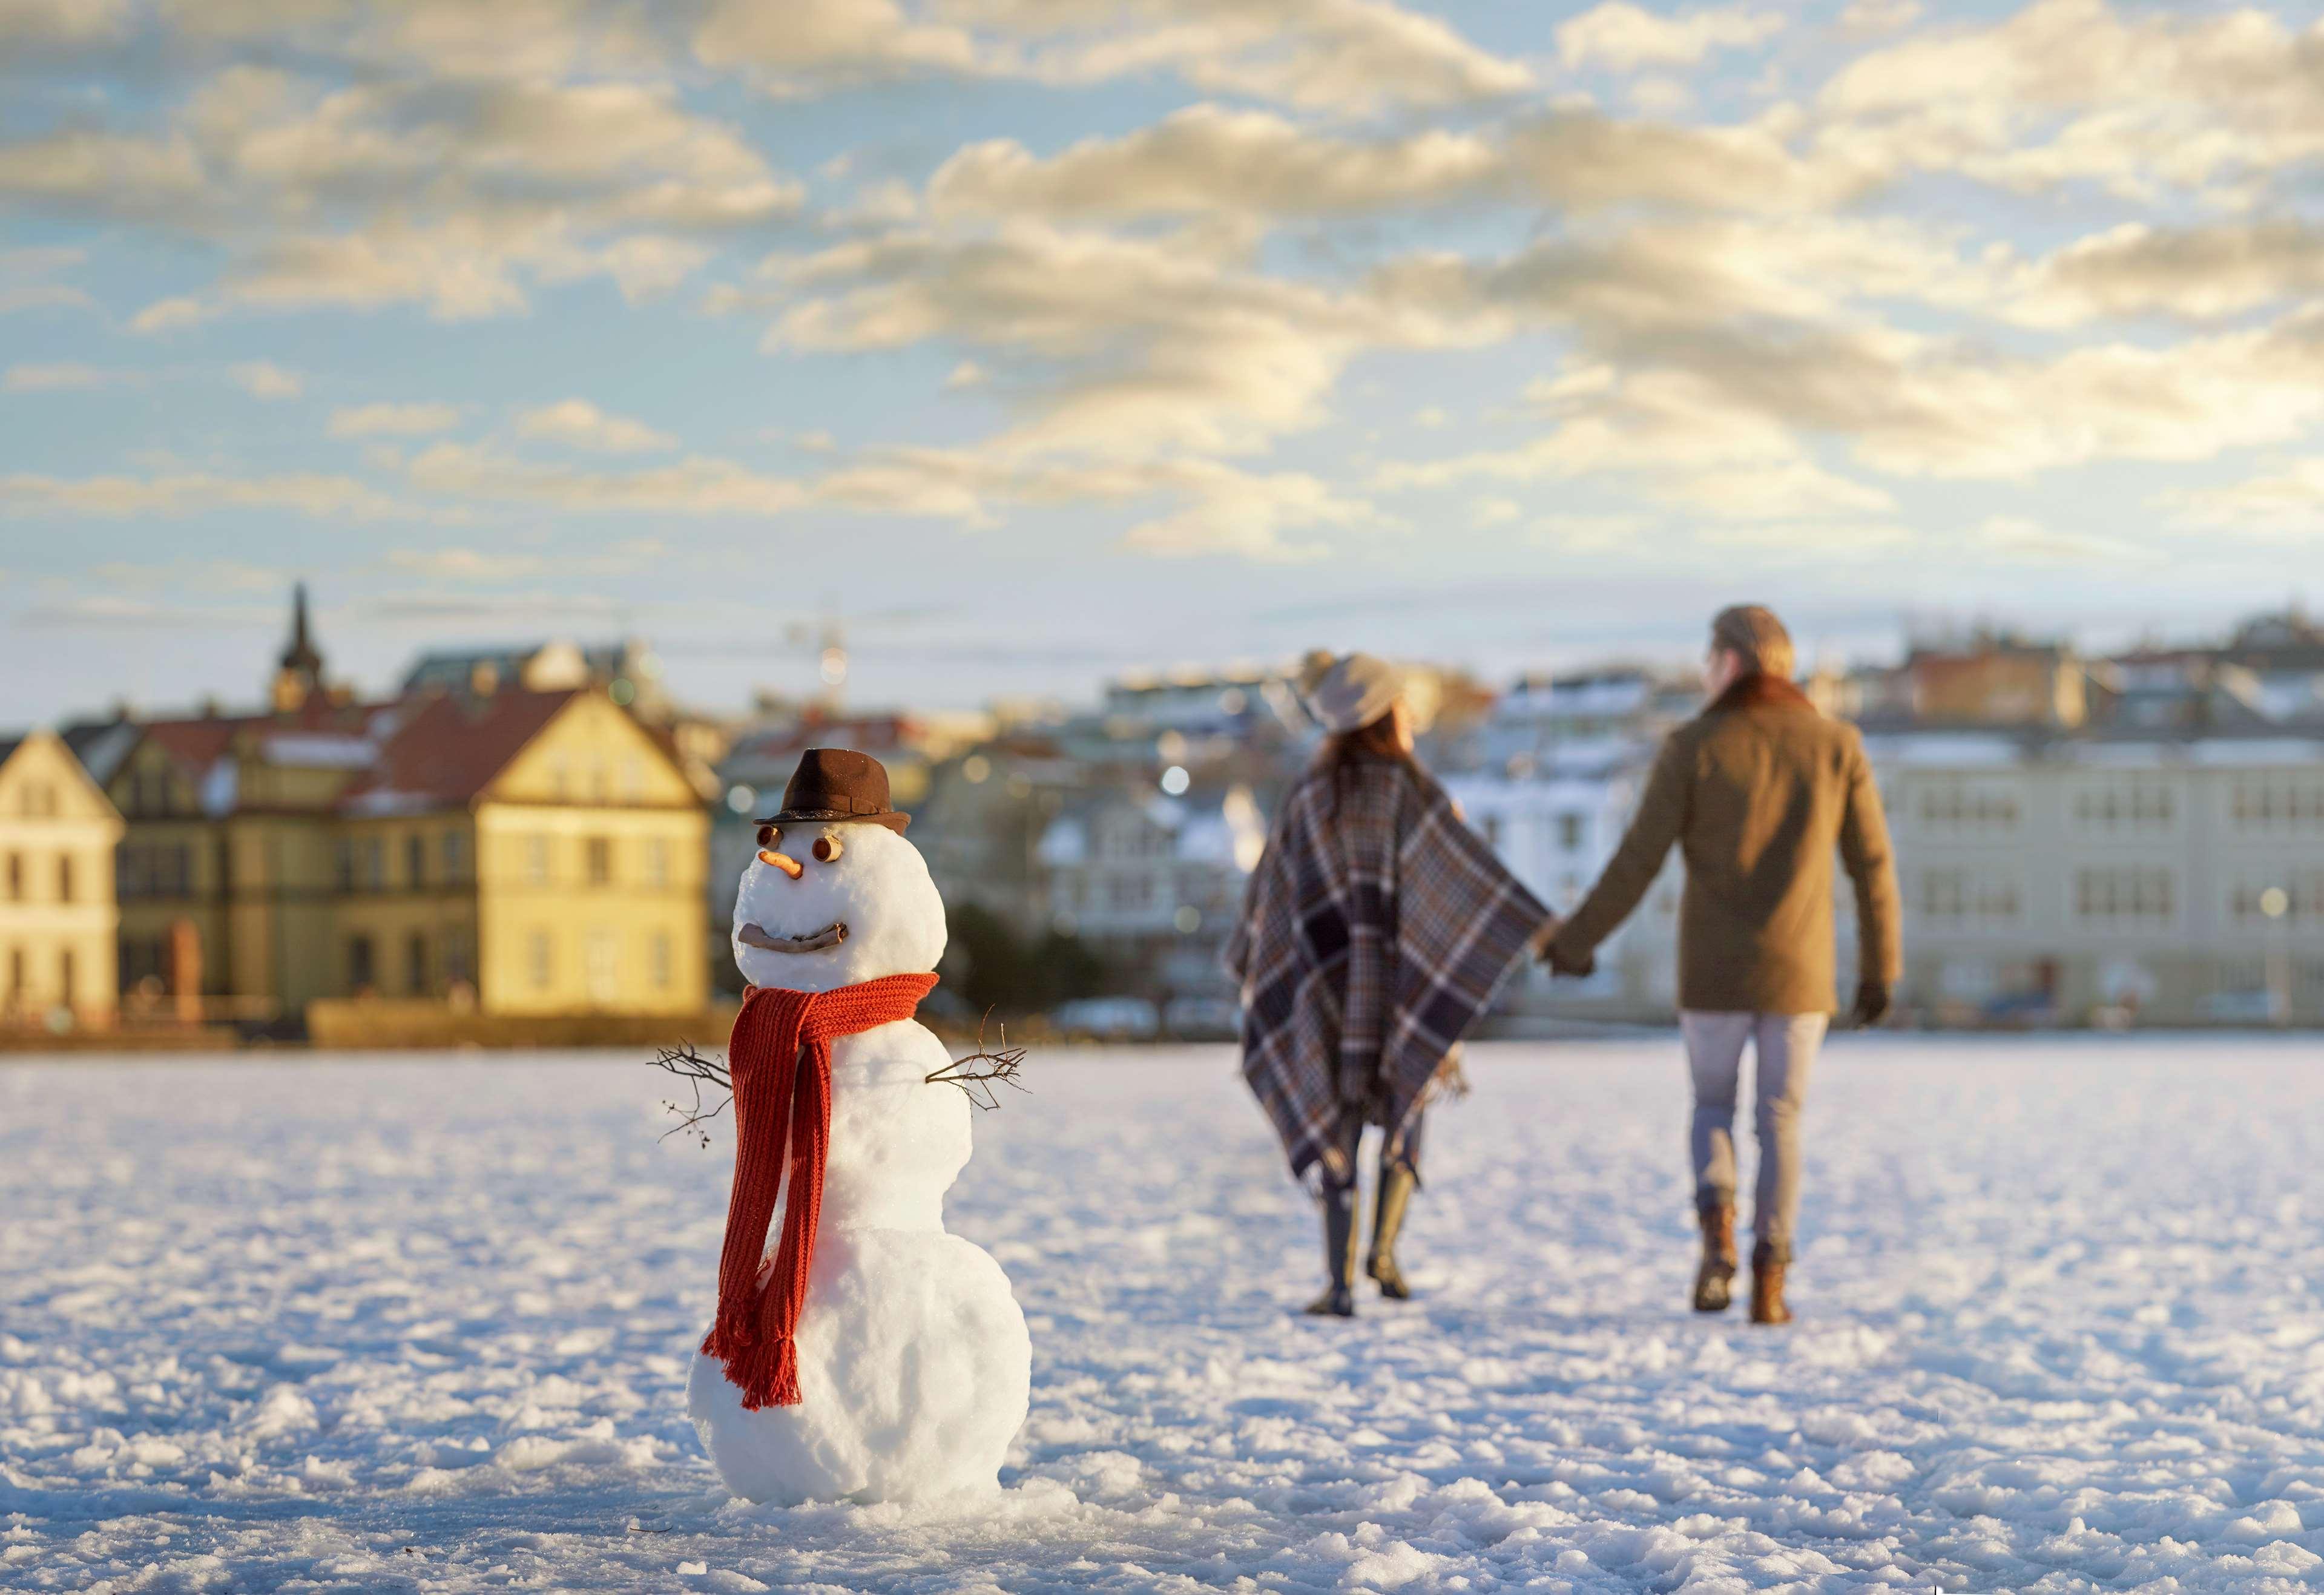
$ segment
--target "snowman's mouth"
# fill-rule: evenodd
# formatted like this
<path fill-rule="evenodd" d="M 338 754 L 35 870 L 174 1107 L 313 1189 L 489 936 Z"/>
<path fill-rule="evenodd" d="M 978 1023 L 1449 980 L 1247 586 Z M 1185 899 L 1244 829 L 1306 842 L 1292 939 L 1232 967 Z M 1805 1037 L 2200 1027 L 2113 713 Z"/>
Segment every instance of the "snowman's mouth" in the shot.
<path fill-rule="evenodd" d="M 813 953 L 837 946 L 847 939 L 849 933 L 844 922 L 835 922 L 817 930 L 796 936 L 779 936 L 771 935 L 754 923 L 745 923 L 736 931 L 736 939 L 746 945 L 776 953 L 797 954 Z"/>

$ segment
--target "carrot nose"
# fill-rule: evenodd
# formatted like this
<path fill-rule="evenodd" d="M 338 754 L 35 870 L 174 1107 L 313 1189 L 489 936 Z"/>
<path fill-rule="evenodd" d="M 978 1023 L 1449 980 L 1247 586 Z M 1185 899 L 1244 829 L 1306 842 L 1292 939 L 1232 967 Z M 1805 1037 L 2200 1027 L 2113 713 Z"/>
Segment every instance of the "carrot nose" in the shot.
<path fill-rule="evenodd" d="M 800 879 L 803 873 L 803 867 L 799 862 L 781 853 L 769 850 L 761 850 L 757 855 L 760 862 L 780 871 L 795 880 Z"/>

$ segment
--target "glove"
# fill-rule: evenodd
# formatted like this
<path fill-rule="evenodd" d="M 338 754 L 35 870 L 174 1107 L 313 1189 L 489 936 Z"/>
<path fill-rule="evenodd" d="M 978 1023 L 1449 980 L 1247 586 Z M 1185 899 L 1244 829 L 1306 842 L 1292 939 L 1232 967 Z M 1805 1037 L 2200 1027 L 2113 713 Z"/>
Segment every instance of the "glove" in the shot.
<path fill-rule="evenodd" d="M 1853 1011 L 1853 1022 L 1856 1028 L 1868 1028 L 1877 1026 L 1890 1008 L 1890 994 L 1886 984 L 1877 981 L 1864 980 L 1859 985 Z"/>
<path fill-rule="evenodd" d="M 1585 953 L 1577 957 L 1569 954 L 1554 941 L 1545 950 L 1544 958 L 1554 975 L 1581 978 L 1591 975 L 1595 969 L 1594 954 Z"/>

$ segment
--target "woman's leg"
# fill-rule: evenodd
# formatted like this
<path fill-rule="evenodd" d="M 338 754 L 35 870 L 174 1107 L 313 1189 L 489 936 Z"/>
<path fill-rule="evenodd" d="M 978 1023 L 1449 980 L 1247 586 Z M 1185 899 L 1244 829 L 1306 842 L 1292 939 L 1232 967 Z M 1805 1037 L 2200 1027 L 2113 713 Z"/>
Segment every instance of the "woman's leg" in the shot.
<path fill-rule="evenodd" d="M 1352 1283 L 1358 1241 L 1356 1225 L 1357 1169 L 1362 1123 L 1360 1112 L 1349 1115 L 1337 1138 L 1343 1176 L 1334 1176 L 1328 1161 L 1322 1166 L 1319 1192 L 1329 1284 L 1324 1292 L 1305 1308 L 1307 1314 L 1349 1317 L 1353 1315 Z"/>
<path fill-rule="evenodd" d="M 1416 1118 L 1407 1132 L 1400 1156 L 1392 1158 L 1385 1134 L 1380 1149 L 1377 1179 L 1376 1205 L 1370 1252 L 1366 1272 L 1379 1283 L 1382 1295 L 1392 1299 L 1408 1299 L 1411 1291 L 1395 1258 L 1395 1247 L 1411 1194 L 1416 1186 L 1416 1168 L 1425 1116 Z"/>

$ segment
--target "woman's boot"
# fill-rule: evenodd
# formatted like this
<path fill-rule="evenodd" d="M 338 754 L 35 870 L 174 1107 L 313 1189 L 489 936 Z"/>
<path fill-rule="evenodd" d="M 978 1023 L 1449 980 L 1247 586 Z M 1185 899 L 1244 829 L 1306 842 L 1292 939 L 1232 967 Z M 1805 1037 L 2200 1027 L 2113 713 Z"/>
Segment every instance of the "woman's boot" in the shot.
<path fill-rule="evenodd" d="M 1382 1296 L 1397 1300 L 1409 1299 L 1410 1289 L 1397 1263 L 1394 1249 L 1409 1199 L 1417 1181 L 1411 1169 L 1401 1165 L 1383 1165 L 1379 1179 L 1375 1221 L 1366 1274 L 1378 1282 Z"/>
<path fill-rule="evenodd" d="M 1756 1324 L 1781 1325 L 1792 1322 L 1792 1315 L 1784 1301 L 1784 1277 L 1787 1258 L 1770 1244 L 1763 1240 L 1754 1247 L 1750 1321 Z"/>
<path fill-rule="evenodd" d="M 1357 1244 L 1354 1185 L 1342 1186 L 1325 1185 L 1322 1201 L 1326 1258 L 1331 1281 L 1325 1292 L 1305 1309 L 1309 1315 L 1354 1316 L 1351 1284 Z"/>
<path fill-rule="evenodd" d="M 1734 1228 L 1735 1210 L 1731 1203 L 1706 1202 L 1698 1206 L 1702 1240 L 1702 1255 L 1693 1290 L 1692 1305 L 1697 1312 L 1714 1313 L 1725 1311 L 1730 1304 L 1732 1281 L 1738 1264 Z"/>

